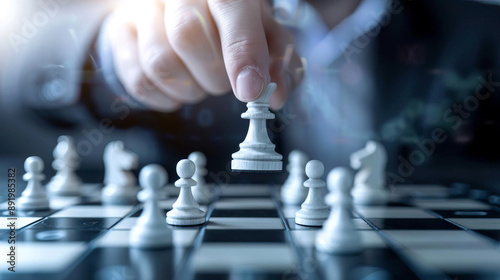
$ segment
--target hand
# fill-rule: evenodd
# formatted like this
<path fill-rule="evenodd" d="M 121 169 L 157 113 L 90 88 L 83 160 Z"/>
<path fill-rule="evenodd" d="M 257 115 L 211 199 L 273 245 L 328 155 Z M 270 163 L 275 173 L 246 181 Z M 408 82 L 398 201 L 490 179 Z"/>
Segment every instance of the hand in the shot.
<path fill-rule="evenodd" d="M 245 102 L 252 101 L 258 98 L 269 81 L 276 82 L 278 86 L 270 101 L 271 108 L 278 109 L 286 102 L 287 93 L 302 79 L 302 65 L 300 59 L 293 49 L 293 39 L 290 33 L 273 19 L 271 7 L 263 0 L 166 0 L 162 3 L 158 0 L 129 1 L 129 2 L 112 13 L 109 23 L 111 44 L 116 72 L 127 91 L 135 98 L 155 110 L 166 112 L 174 111 L 184 104 L 191 104 L 203 100 L 208 94 L 219 95 L 229 92 L 231 88 L 238 99 Z"/>

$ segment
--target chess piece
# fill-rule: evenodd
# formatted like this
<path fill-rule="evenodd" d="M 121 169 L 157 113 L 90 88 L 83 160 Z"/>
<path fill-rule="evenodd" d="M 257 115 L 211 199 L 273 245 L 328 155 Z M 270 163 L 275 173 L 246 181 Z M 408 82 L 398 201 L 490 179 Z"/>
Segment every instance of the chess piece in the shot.
<path fill-rule="evenodd" d="M 56 174 L 47 185 L 47 190 L 52 194 L 60 196 L 76 196 L 81 194 L 80 188 L 82 184 L 81 179 L 76 175 L 75 171 L 79 166 L 79 156 L 76 150 L 73 138 L 69 136 L 60 136 L 58 139 L 58 143 L 53 152 L 54 159 L 52 166 L 57 172 Z"/>
<path fill-rule="evenodd" d="M 173 205 L 173 209 L 166 214 L 166 221 L 168 224 L 180 226 L 186 226 L 203 224 L 205 221 L 205 213 L 199 208 L 199 204 L 194 199 L 191 188 L 197 184 L 192 178 L 195 173 L 195 165 L 191 160 L 185 159 L 178 162 L 176 169 L 177 173 L 180 178 L 175 182 L 175 186 L 180 188 L 179 197 Z"/>
<path fill-rule="evenodd" d="M 307 163 L 308 159 L 307 155 L 302 152 L 297 150 L 292 150 L 289 155 L 289 162 L 287 166 L 287 171 L 289 172 L 289 176 L 284 183 L 281 190 L 281 199 L 284 204 L 299 205 L 304 202 L 304 201 L 307 196 L 308 192 L 307 188 L 304 188 L 303 185 L 306 179 L 305 171 L 305 167 Z"/>
<path fill-rule="evenodd" d="M 138 163 L 138 159 L 137 155 L 129 151 L 124 148 L 123 142 L 119 141 L 109 142 L 104 151 L 104 156 L 105 176 L 104 181 L 105 187 L 103 188 L 101 196 L 103 203 L 108 204 L 133 204 L 137 202 L 137 198 L 136 179 L 134 175 L 130 170 L 137 168 Z"/>
<path fill-rule="evenodd" d="M 385 172 L 387 161 L 387 154 L 385 149 L 381 144 L 374 141 L 369 141 L 364 148 L 352 154 L 350 158 L 352 169 L 360 169 L 355 176 L 354 185 L 352 192 L 354 203 L 364 205 L 381 205 L 386 203 L 388 199 L 388 192 L 386 188 Z"/>
<path fill-rule="evenodd" d="M 162 248 L 170 246 L 172 243 L 172 233 L 166 224 L 162 214 L 158 205 L 158 197 L 157 195 L 160 190 L 167 182 L 167 173 L 163 167 L 155 164 L 151 164 L 144 167 L 141 171 L 139 175 L 140 186 L 144 189 L 148 190 L 147 193 L 144 204 L 144 208 L 138 220 L 136 225 L 132 228 L 130 236 L 130 243 L 131 247 L 147 249 L 148 248 Z"/>
<path fill-rule="evenodd" d="M 235 171 L 282 171 L 282 156 L 274 151 L 275 146 L 270 140 L 267 132 L 266 119 L 274 119 L 275 115 L 269 111 L 269 98 L 276 88 L 276 83 L 270 83 L 264 91 L 259 99 L 247 103 L 248 110 L 241 115 L 242 118 L 250 120 L 249 129 L 245 139 L 240 145 L 240 150 L 232 155 L 231 169 Z"/>
<path fill-rule="evenodd" d="M 212 197 L 212 191 L 205 181 L 204 176 L 207 174 L 206 165 L 207 160 L 205 155 L 200 152 L 192 152 L 187 158 L 195 163 L 196 169 L 193 179 L 197 182 L 196 186 L 192 188 L 192 192 L 195 199 L 199 204 L 207 204 L 211 201 Z"/>
<path fill-rule="evenodd" d="M 322 226 L 323 222 L 329 217 L 329 211 L 328 207 L 325 203 L 322 194 L 321 188 L 325 188 L 326 184 L 323 180 L 319 179 L 324 175 L 324 166 L 322 162 L 318 160 L 311 160 L 306 164 L 305 171 L 309 179 L 304 182 L 304 187 L 310 188 L 306 199 L 302 205 L 300 210 L 295 214 L 295 222 L 300 225 L 309 226 Z"/>
<path fill-rule="evenodd" d="M 147 189 L 141 189 L 137 194 L 137 200 L 142 203 L 144 203 L 146 200 L 147 199 L 149 190 Z M 166 187 L 165 186 L 161 188 L 160 189 L 157 193 L 158 200 L 167 200 L 169 197 L 168 191 Z"/>
<path fill-rule="evenodd" d="M 18 201 L 18 206 L 19 210 L 27 211 L 36 210 L 44 210 L 49 209 L 49 201 L 46 193 L 42 186 L 41 182 L 45 179 L 45 175 L 42 173 L 44 168 L 44 163 L 41 158 L 36 156 L 32 156 L 27 158 L 24 164 L 24 167 L 26 172 L 23 176 L 23 180 L 28 182 L 26 188 L 22 193 Z"/>
<path fill-rule="evenodd" d="M 352 188 L 353 176 L 349 169 L 343 167 L 339 167 L 332 170 L 328 176 L 327 181 L 330 192 L 326 198 L 327 202 L 332 208 L 330 216 L 319 233 L 316 240 L 316 248 L 320 251 L 328 253 L 339 254 L 357 253 L 363 250 L 359 234 L 355 228 L 352 218 L 352 196 L 349 194 Z"/>

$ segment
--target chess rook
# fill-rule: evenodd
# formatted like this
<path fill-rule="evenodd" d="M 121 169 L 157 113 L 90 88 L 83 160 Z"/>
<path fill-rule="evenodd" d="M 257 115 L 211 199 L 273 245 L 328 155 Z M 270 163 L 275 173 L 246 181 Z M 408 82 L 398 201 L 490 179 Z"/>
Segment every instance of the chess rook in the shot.
<path fill-rule="evenodd" d="M 18 206 L 19 210 L 27 211 L 36 210 L 42 210 L 49 209 L 49 201 L 46 192 L 42 186 L 41 182 L 45 179 L 45 175 L 42 173 L 44 169 L 44 163 L 41 157 L 34 156 L 30 157 L 25 160 L 24 167 L 26 172 L 23 176 L 23 180 L 28 182 L 26 188 L 22 193 L 18 201 Z"/>
<path fill-rule="evenodd" d="M 298 150 L 294 150 L 290 152 L 288 158 L 289 162 L 287 166 L 287 171 L 290 173 L 283 185 L 281 191 L 281 199 L 284 204 L 297 205 L 303 203 L 307 196 L 308 190 L 303 185 L 306 179 L 305 171 L 305 167 L 308 161 L 308 158 L 306 154 Z"/>
<path fill-rule="evenodd" d="M 192 178 L 195 173 L 196 166 L 191 160 L 185 159 L 178 162 L 176 169 L 177 173 L 180 178 L 175 182 L 175 186 L 180 188 L 179 197 L 173 205 L 173 209 L 166 214 L 166 223 L 179 226 L 186 226 L 203 224 L 205 221 L 205 213 L 199 208 L 199 204 L 194 199 L 191 188 L 197 184 Z"/>
<path fill-rule="evenodd" d="M 270 140 L 267 132 L 266 119 L 275 119 L 275 115 L 269 111 L 269 98 L 276 88 L 276 83 L 270 83 L 264 91 L 259 99 L 247 103 L 248 110 L 241 115 L 242 118 L 250 120 L 248 132 L 244 141 L 239 145 L 240 150 L 232 155 L 231 169 L 235 171 L 256 171 L 269 172 L 282 170 L 282 156 L 275 151 L 275 146 Z"/>
<path fill-rule="evenodd" d="M 103 188 L 101 196 L 103 203 L 108 204 L 132 204 L 137 202 L 137 198 L 136 179 L 134 175 L 130 170 L 137 168 L 138 163 L 138 159 L 137 155 L 129 151 L 124 148 L 123 142 L 119 141 L 109 142 L 104 151 L 104 156 L 105 174 L 104 181 L 105 187 Z"/>
<path fill-rule="evenodd" d="M 386 187 L 385 172 L 387 161 L 387 153 L 382 144 L 374 141 L 368 141 L 364 149 L 362 149 L 352 154 L 350 158 L 351 166 L 354 169 L 358 169 L 354 181 L 354 186 L 352 193 L 355 204 L 366 205 L 381 205 L 386 203 L 388 199 L 388 192 Z"/>
<path fill-rule="evenodd" d="M 207 160 L 205 155 L 200 152 L 192 152 L 187 158 L 195 163 L 196 169 L 193 179 L 197 182 L 196 186 L 192 188 L 192 192 L 195 199 L 199 204 L 208 204 L 212 199 L 212 190 L 207 184 L 204 178 L 207 174 L 206 165 Z"/>
<path fill-rule="evenodd" d="M 326 183 L 321 178 L 324 174 L 324 166 L 322 162 L 317 160 L 312 160 L 307 163 L 305 170 L 306 174 L 309 178 L 308 180 L 304 182 L 304 187 L 310 188 L 306 199 L 302 205 L 300 210 L 295 214 L 295 222 L 300 225 L 309 226 L 321 226 L 328 217 L 330 212 L 327 205 L 325 204 L 321 189 L 326 187 Z"/>
<path fill-rule="evenodd" d="M 328 219 L 323 226 L 322 230 L 318 234 L 315 245 L 318 250 L 328 253 L 337 254 L 359 253 L 362 249 L 361 240 L 359 234 L 355 228 L 352 218 L 352 197 L 350 194 L 353 182 L 353 175 L 349 169 L 343 167 L 339 167 L 331 170 L 326 181 L 330 192 L 326 198 L 327 203 L 331 206 L 332 211 Z"/>
<path fill-rule="evenodd" d="M 81 194 L 82 180 L 76 175 L 75 171 L 79 166 L 79 157 L 72 136 L 62 136 L 58 137 L 58 143 L 53 152 L 54 159 L 52 166 L 57 172 L 56 174 L 47 185 L 47 189 L 49 193 L 60 196 L 77 196 Z"/>
<path fill-rule="evenodd" d="M 158 205 L 158 193 L 167 181 L 167 173 L 163 167 L 155 164 L 151 164 L 144 167 L 139 174 L 139 178 L 140 186 L 145 190 L 147 190 L 143 210 L 136 225 L 132 228 L 130 236 L 130 243 L 131 247 L 144 249 L 153 248 L 161 248 L 170 246 L 172 243 L 172 233 L 166 224 L 162 214 Z"/>

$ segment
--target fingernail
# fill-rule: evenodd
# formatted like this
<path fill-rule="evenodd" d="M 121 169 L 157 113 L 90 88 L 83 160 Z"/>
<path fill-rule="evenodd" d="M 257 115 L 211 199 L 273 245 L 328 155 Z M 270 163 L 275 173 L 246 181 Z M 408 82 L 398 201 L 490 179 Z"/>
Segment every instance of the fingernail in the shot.
<path fill-rule="evenodd" d="M 236 83 L 236 95 L 240 100 L 245 102 L 252 101 L 258 98 L 263 90 L 265 83 L 265 79 L 253 68 L 245 68 L 239 73 Z"/>

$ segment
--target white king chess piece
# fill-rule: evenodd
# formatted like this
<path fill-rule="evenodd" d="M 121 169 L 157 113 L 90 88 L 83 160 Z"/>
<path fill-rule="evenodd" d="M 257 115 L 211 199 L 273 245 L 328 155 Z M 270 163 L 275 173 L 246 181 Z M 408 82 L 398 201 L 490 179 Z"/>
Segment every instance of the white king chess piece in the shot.
<path fill-rule="evenodd" d="M 386 203 L 388 199 L 388 191 L 386 187 L 385 171 L 387 162 L 387 153 L 382 144 L 374 141 L 368 141 L 364 149 L 362 149 L 354 153 L 350 156 L 351 168 L 360 170 L 355 174 L 354 186 L 352 193 L 353 199 L 355 204 L 368 205 L 382 205 Z"/>
<path fill-rule="evenodd" d="M 275 115 L 269 111 L 269 100 L 276 87 L 276 83 L 270 83 L 264 91 L 258 100 L 246 103 L 248 110 L 241 115 L 242 118 L 250 120 L 248 132 L 244 141 L 240 145 L 240 150 L 232 155 L 231 169 L 237 171 L 265 171 L 273 172 L 282 170 L 282 156 L 275 151 L 275 146 L 270 140 L 267 132 L 266 119 L 274 119 Z"/>

